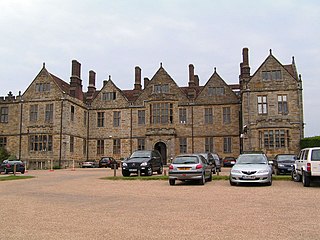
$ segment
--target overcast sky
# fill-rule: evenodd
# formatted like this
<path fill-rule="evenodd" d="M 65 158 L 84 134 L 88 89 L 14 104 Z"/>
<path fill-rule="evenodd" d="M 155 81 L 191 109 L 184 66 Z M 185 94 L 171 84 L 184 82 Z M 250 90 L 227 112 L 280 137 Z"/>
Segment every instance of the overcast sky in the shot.
<path fill-rule="evenodd" d="M 20 90 L 23 93 L 41 69 L 44 61 L 48 71 L 66 81 L 70 82 L 71 62 L 74 58 L 82 64 L 83 91 L 87 91 L 89 69 L 97 72 L 96 83 L 97 90 L 102 87 L 102 83 L 110 74 L 114 83 L 121 89 L 132 89 L 134 82 L 134 66 L 141 66 L 142 76 L 152 78 L 162 62 L 163 66 L 180 87 L 188 84 L 188 64 L 193 63 L 195 67 L 195 73 L 199 75 L 201 85 L 204 85 L 212 74 L 215 66 L 220 76 L 228 83 L 238 83 L 239 65 L 242 59 L 242 47 L 248 47 L 251 73 L 255 72 L 269 54 L 269 49 L 282 64 L 290 64 L 294 55 L 298 71 L 302 75 L 304 91 L 305 136 L 320 135 L 319 87 L 320 67 L 320 0 L 220 0 L 121 0 L 0 0 L 0 28 L 1 32 L 0 47 L 0 95 L 5 96 L 10 90 L 16 96 Z"/>

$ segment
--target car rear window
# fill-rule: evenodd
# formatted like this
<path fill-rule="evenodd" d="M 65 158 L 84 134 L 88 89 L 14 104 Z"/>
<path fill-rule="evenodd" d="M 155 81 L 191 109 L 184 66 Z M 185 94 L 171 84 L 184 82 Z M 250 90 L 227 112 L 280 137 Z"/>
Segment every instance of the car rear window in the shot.
<path fill-rule="evenodd" d="M 182 157 L 177 157 L 173 160 L 173 164 L 194 164 L 199 163 L 199 159 L 197 157 L 193 156 L 184 156 Z"/>
<path fill-rule="evenodd" d="M 313 151 L 312 149 L 311 161 L 320 161 L 320 149 L 314 149 Z"/>

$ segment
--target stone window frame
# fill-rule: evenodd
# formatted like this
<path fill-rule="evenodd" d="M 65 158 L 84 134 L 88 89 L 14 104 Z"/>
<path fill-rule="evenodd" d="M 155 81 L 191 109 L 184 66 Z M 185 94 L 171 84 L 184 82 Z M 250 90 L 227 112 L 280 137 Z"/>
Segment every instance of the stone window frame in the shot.
<path fill-rule="evenodd" d="M 50 92 L 51 90 L 51 84 L 49 83 L 36 83 L 36 84 L 35 88 L 36 92 Z"/>
<path fill-rule="evenodd" d="M 150 123 L 153 124 L 172 124 L 173 122 L 173 103 L 167 102 L 161 102 L 159 103 L 154 103 L 150 105 Z"/>
<path fill-rule="evenodd" d="M 70 119 L 73 123 L 74 120 L 75 114 L 75 107 L 72 105 L 71 104 L 70 111 Z"/>
<path fill-rule="evenodd" d="M 138 149 L 136 150 L 145 150 L 145 138 L 138 138 L 137 141 L 138 145 Z"/>
<path fill-rule="evenodd" d="M 213 108 L 211 107 L 209 108 L 204 108 L 204 120 L 205 124 L 213 124 Z"/>
<path fill-rule="evenodd" d="M 7 137 L 0 137 L 0 148 L 5 148 L 7 145 Z"/>
<path fill-rule="evenodd" d="M 179 123 L 186 124 L 187 122 L 187 108 L 179 108 Z"/>
<path fill-rule="evenodd" d="M 53 121 L 54 104 L 52 103 L 48 104 L 46 104 L 45 111 L 45 122 L 52 123 Z"/>
<path fill-rule="evenodd" d="M 278 96 L 277 94 L 278 109 L 278 113 L 283 115 L 287 115 L 289 111 L 288 108 L 288 96 L 285 94 L 279 94 Z"/>
<path fill-rule="evenodd" d="M 114 111 L 113 114 L 113 127 L 120 127 L 121 119 L 121 111 Z"/>
<path fill-rule="evenodd" d="M 281 70 L 270 70 L 266 71 L 262 71 L 262 78 L 264 81 L 271 80 L 282 80 L 282 74 Z"/>
<path fill-rule="evenodd" d="M 97 139 L 97 155 L 103 155 L 104 153 L 104 139 Z"/>
<path fill-rule="evenodd" d="M 36 122 L 38 119 L 38 111 L 39 107 L 38 104 L 32 104 L 31 106 L 30 104 L 29 115 L 29 121 L 32 122 Z"/>
<path fill-rule="evenodd" d="M 120 154 L 121 152 L 121 139 L 119 138 L 115 138 L 117 139 L 113 139 L 113 154 Z"/>
<path fill-rule="evenodd" d="M 153 87 L 153 92 L 158 94 L 161 93 L 169 93 L 170 91 L 170 89 L 169 84 L 155 84 Z"/>
<path fill-rule="evenodd" d="M 138 125 L 145 125 L 145 115 L 146 111 L 144 110 L 138 110 Z"/>
<path fill-rule="evenodd" d="M 74 148 L 75 140 L 74 136 L 70 136 L 70 142 L 69 145 L 71 154 L 72 153 L 74 152 Z"/>
<path fill-rule="evenodd" d="M 230 137 L 224 137 L 223 140 L 224 146 L 223 144 L 223 149 L 224 153 L 231 153 L 232 151 L 232 138 Z"/>
<path fill-rule="evenodd" d="M 52 152 L 53 150 L 53 136 L 49 134 L 33 134 L 29 135 L 29 151 L 34 152 L 40 151 L 38 152 Z"/>
<path fill-rule="evenodd" d="M 105 123 L 104 125 L 105 120 L 104 122 L 105 117 L 104 119 L 105 112 L 97 112 L 97 127 L 104 127 Z"/>
<path fill-rule="evenodd" d="M 290 144 L 290 139 L 289 130 L 283 129 L 264 129 L 266 130 L 259 131 L 259 142 L 260 148 L 273 149 L 288 148 Z"/>
<path fill-rule="evenodd" d="M 114 91 L 112 92 L 106 92 L 102 93 L 102 97 L 101 97 L 103 101 L 111 101 L 116 100 L 116 92 Z"/>
<path fill-rule="evenodd" d="M 187 153 L 187 138 L 183 137 L 179 138 L 179 150 L 181 154 L 186 153 Z"/>
<path fill-rule="evenodd" d="M 214 152 L 214 138 L 212 137 L 205 137 L 205 152 Z"/>
<path fill-rule="evenodd" d="M 208 96 L 221 96 L 225 95 L 225 88 L 223 87 L 208 87 Z"/>
<path fill-rule="evenodd" d="M 1 107 L 0 114 L 0 122 L 3 123 L 8 123 L 9 117 L 8 119 L 9 115 L 9 108 L 7 107 Z"/>
<path fill-rule="evenodd" d="M 223 107 L 223 124 L 230 124 L 231 122 L 231 107 Z"/>
<path fill-rule="evenodd" d="M 259 115 L 264 115 L 268 114 L 268 100 L 267 95 L 261 95 L 257 96 L 257 111 Z"/>

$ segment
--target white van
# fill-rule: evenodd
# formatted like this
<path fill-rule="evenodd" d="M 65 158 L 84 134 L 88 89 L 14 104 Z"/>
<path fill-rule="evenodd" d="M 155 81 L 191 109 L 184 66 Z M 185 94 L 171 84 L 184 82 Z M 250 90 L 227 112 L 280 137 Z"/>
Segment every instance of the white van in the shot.
<path fill-rule="evenodd" d="M 293 180 L 296 181 L 302 181 L 304 187 L 309 187 L 311 182 L 316 181 L 320 182 L 320 147 L 314 147 L 312 148 L 306 148 L 301 150 L 296 161 L 295 162 L 295 171 L 293 171 L 292 176 Z"/>

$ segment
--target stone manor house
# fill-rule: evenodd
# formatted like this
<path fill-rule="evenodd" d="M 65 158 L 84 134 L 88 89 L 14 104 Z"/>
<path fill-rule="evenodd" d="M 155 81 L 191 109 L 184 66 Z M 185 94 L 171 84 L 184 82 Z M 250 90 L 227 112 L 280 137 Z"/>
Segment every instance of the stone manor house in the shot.
<path fill-rule="evenodd" d="M 104 81 L 102 89 L 98 90 L 95 86 L 95 72 L 91 70 L 89 74 L 89 84 L 86 93 L 82 89 L 81 64 L 73 59 L 70 82 L 66 82 L 49 72 L 44 66 L 22 95 L 13 96 L 11 92 L 6 96 L 0 98 L 0 147 L 4 147 L 18 158 L 26 162 L 30 168 L 48 168 L 51 160 L 55 166 L 70 167 L 74 161 L 77 167 L 83 160 L 98 160 L 103 156 L 112 156 L 116 159 L 124 159 L 137 149 L 157 149 L 162 154 L 165 164 L 174 156 L 181 153 L 204 152 L 217 152 L 221 157 L 230 156 L 237 156 L 244 151 L 263 151 L 271 157 L 279 153 L 298 153 L 300 140 L 304 134 L 302 83 L 301 77 L 297 72 L 294 57 L 291 63 L 283 66 L 271 52 L 259 67 L 252 75 L 249 63 L 248 48 L 244 48 L 242 52 L 243 58 L 240 68 L 239 82 L 235 84 L 228 84 L 221 78 L 216 69 L 204 85 L 200 84 L 193 65 L 189 65 L 189 79 L 185 86 L 179 86 L 161 64 L 159 68 L 151 79 L 144 78 L 142 83 L 140 67 L 136 66 L 133 88 L 129 90 L 119 89 L 111 78 Z"/>

